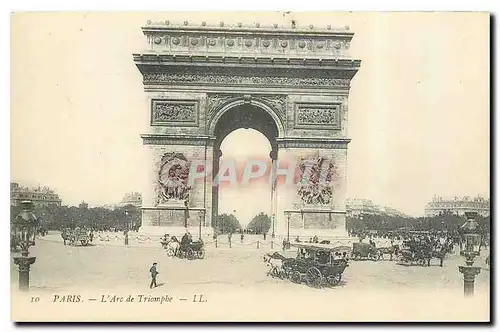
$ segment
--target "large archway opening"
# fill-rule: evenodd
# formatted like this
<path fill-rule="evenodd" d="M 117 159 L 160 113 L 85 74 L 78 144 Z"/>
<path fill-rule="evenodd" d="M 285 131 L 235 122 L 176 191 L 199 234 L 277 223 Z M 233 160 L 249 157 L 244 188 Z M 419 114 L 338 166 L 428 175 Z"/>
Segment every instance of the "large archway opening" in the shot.
<path fill-rule="evenodd" d="M 233 186 L 229 181 L 221 182 L 219 186 L 218 199 L 219 215 L 226 214 L 233 214 L 237 219 L 242 227 L 246 228 L 254 216 L 261 212 L 269 216 L 272 214 L 272 207 L 270 203 L 270 188 L 268 178 L 270 159 L 271 146 L 269 140 L 261 133 L 254 129 L 246 129 L 240 128 L 230 133 L 222 142 L 220 148 L 222 154 L 218 164 L 233 165 L 236 171 L 236 182 Z M 246 168 L 248 164 L 253 162 L 262 163 L 267 165 L 266 173 L 261 177 L 245 181 L 245 172 L 249 172 Z M 257 166 L 254 165 L 252 172 L 258 173 Z M 241 149 L 242 142 L 246 145 Z"/>
<path fill-rule="evenodd" d="M 248 225 L 254 216 L 262 212 L 273 218 L 275 195 L 275 186 L 273 181 L 269 181 L 269 177 L 272 171 L 272 165 L 277 156 L 277 139 L 279 132 L 276 122 L 268 112 L 258 106 L 249 104 L 241 104 L 233 107 L 225 111 L 218 119 L 214 129 L 215 142 L 214 147 L 213 169 L 212 210 L 212 226 L 218 234 L 230 232 L 232 228 L 223 224 L 224 217 L 218 218 L 222 215 L 226 216 L 232 214 L 236 216 L 242 227 Z"/>

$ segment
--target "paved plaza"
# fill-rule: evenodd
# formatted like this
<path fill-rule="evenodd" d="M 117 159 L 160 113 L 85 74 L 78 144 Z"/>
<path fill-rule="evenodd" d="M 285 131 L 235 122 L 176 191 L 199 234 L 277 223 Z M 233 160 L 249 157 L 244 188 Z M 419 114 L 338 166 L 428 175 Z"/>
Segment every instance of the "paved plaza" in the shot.
<path fill-rule="evenodd" d="M 97 298 L 102 292 L 113 293 L 142 292 L 146 294 L 174 294 L 191 298 L 193 294 L 203 294 L 212 299 L 239 294 L 286 297 L 300 296 L 301 301 L 325 301 L 329 303 L 349 303 L 353 306 L 360 305 L 350 301 L 356 298 L 363 298 L 366 302 L 375 301 L 377 292 L 381 297 L 377 301 L 384 303 L 392 297 L 407 294 L 408 298 L 414 298 L 413 305 L 419 301 L 428 301 L 418 307 L 434 305 L 443 300 L 451 301 L 450 293 L 461 299 L 463 282 L 457 266 L 464 260 L 456 254 L 448 256 L 441 268 L 436 260 L 432 267 L 402 266 L 393 261 L 351 261 L 344 273 L 342 283 L 335 288 L 313 289 L 304 284 L 298 285 L 286 280 L 274 279 L 266 275 L 268 269 L 261 258 L 266 252 L 281 251 L 281 248 L 238 246 L 219 245 L 216 249 L 214 243 L 207 243 L 205 259 L 191 261 L 168 257 L 159 244 L 155 246 L 135 244 L 127 247 L 120 243 L 102 243 L 94 240 L 94 246 L 82 247 L 64 246 L 59 233 L 53 232 L 37 241 L 36 246 L 29 250 L 37 259 L 31 270 L 31 293 L 40 295 L 50 302 L 53 294 L 78 294 L 83 292 Z M 487 252 L 483 252 L 476 264 L 484 268 L 476 280 L 476 300 L 488 301 L 490 273 L 484 262 Z M 160 274 L 158 278 L 159 288 L 149 290 L 149 266 L 157 261 Z M 17 287 L 18 278 L 16 265 L 11 264 L 11 276 L 13 289 Z M 456 308 L 456 302 L 448 302 Z M 286 254 L 293 255 L 293 249 Z"/>

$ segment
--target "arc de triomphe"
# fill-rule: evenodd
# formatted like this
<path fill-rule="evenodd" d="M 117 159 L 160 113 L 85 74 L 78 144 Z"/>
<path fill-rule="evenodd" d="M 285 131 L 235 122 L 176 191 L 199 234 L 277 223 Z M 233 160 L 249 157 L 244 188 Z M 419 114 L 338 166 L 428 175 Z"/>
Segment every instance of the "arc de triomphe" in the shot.
<path fill-rule="evenodd" d="M 271 171 L 278 176 L 276 181 L 271 181 L 269 200 L 273 217 L 273 227 L 277 235 L 285 235 L 290 228 L 290 234 L 323 234 L 345 236 L 345 199 L 347 148 L 350 140 L 347 135 L 348 98 L 351 80 L 360 68 L 360 60 L 354 60 L 347 54 L 354 34 L 348 30 L 302 28 L 225 26 L 209 27 L 204 24 L 193 27 L 186 22 L 179 26 L 163 22 L 148 22 L 143 29 L 150 49 L 134 55 L 134 61 L 143 76 L 144 89 L 147 96 L 150 131 L 141 135 L 149 156 L 148 187 L 143 191 L 142 232 L 180 233 L 186 226 L 196 232 L 201 222 L 203 232 L 213 233 L 211 228 L 218 214 L 219 187 L 214 184 L 213 176 L 219 172 L 220 147 L 222 140 L 230 133 L 239 128 L 253 128 L 265 135 L 271 144 L 270 160 L 277 161 Z M 294 163 L 301 176 L 312 180 L 289 185 L 280 180 Z M 191 180 L 188 174 L 194 170 L 197 174 L 211 171 L 212 175 Z"/>

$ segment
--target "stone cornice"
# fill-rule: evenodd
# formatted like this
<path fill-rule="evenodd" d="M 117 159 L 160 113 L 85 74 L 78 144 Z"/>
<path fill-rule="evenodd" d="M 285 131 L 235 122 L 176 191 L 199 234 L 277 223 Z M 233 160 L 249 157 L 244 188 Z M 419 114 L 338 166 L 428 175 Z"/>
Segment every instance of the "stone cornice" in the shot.
<path fill-rule="evenodd" d="M 181 135 L 159 134 L 140 134 L 144 145 L 173 145 L 212 146 L 216 138 L 205 135 Z M 331 138 L 315 138 L 293 137 L 289 137 L 287 138 L 277 138 L 276 140 L 279 148 L 319 148 L 342 149 L 347 149 L 347 146 L 351 139 Z"/>
<path fill-rule="evenodd" d="M 141 209 L 146 211 L 151 210 L 155 211 L 159 210 L 163 210 L 167 211 L 172 210 L 181 210 L 196 211 L 200 212 L 202 211 L 206 211 L 206 208 L 200 207 L 194 207 L 176 206 L 162 205 L 159 205 L 155 206 L 142 206 Z"/>
<path fill-rule="evenodd" d="M 162 65 L 197 66 L 202 66 L 213 65 L 229 67 L 246 67 L 258 65 L 263 68 L 267 67 L 292 69 L 295 68 L 322 69 L 337 70 L 348 70 L 357 71 L 361 64 L 360 60 L 304 56 L 294 56 L 286 57 L 261 54 L 253 56 L 245 55 L 230 55 L 218 53 L 214 53 L 205 55 L 197 55 L 189 52 L 169 53 L 158 53 L 146 52 L 142 53 L 133 54 L 136 65 L 141 66 L 149 65 L 158 66 Z"/>
<path fill-rule="evenodd" d="M 202 135 L 195 136 L 193 135 L 180 135 L 158 134 L 140 134 L 144 145 L 186 145 L 199 146 L 212 145 L 215 139 L 208 136 Z"/>
<path fill-rule="evenodd" d="M 236 26 L 227 25 L 225 24 L 217 26 L 208 26 L 202 22 L 202 25 L 189 25 L 189 22 L 184 22 L 184 25 L 178 25 L 172 24 L 168 21 L 158 21 L 154 22 L 150 20 L 142 29 L 145 34 L 149 32 L 158 31 L 199 32 L 197 33 L 208 32 L 214 34 L 218 33 L 225 34 L 231 33 L 252 34 L 258 34 L 285 35 L 324 36 L 340 36 L 352 39 L 354 33 L 350 32 L 348 27 L 337 27 L 337 28 L 329 26 L 322 28 L 312 26 L 306 27 L 287 27 L 275 25 L 273 26 L 260 26 L 262 25 L 249 26 L 241 24 Z"/>
<path fill-rule="evenodd" d="M 187 53 L 200 55 L 218 53 L 229 55 L 239 54 L 294 56 L 302 57 L 309 55 L 337 58 L 350 58 L 349 52 L 350 44 L 354 34 L 346 29 L 316 29 L 312 26 L 308 29 L 299 28 L 269 27 L 245 27 L 241 26 L 229 27 L 222 25 L 217 27 L 204 25 L 198 26 L 191 26 L 186 22 L 180 26 L 170 25 L 169 21 L 153 22 L 149 21 L 147 26 L 143 27 L 143 32 L 147 37 L 150 50 L 156 52 L 169 52 L 174 54 Z"/>
<path fill-rule="evenodd" d="M 286 210 L 286 212 L 290 212 L 292 214 L 297 214 L 302 215 L 308 213 L 315 213 L 334 214 L 346 214 L 346 210 L 342 210 L 336 209 L 329 207 L 325 208 L 319 207 L 315 208 L 311 207 L 302 207 L 302 208 L 291 210 Z"/>
<path fill-rule="evenodd" d="M 318 148 L 341 149 L 347 149 L 347 146 L 351 139 L 320 138 L 288 137 L 290 138 L 277 138 L 277 143 L 279 148 Z"/>
<path fill-rule="evenodd" d="M 160 84 L 165 85 L 173 84 L 177 85 L 204 84 L 212 85 L 253 86 L 265 87 L 266 86 L 303 88 L 320 88 L 349 87 L 351 78 L 357 73 L 360 66 L 360 60 L 285 58 L 245 57 L 232 56 L 228 57 L 212 55 L 208 56 L 159 54 L 135 54 L 134 59 L 137 66 L 143 75 L 143 84 L 148 85 Z"/>

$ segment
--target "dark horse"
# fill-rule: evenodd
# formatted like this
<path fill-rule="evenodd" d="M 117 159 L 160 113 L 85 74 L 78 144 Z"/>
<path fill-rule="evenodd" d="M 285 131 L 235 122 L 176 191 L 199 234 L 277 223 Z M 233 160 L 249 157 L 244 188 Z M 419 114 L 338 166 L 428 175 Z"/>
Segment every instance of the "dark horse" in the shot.
<path fill-rule="evenodd" d="M 383 247 L 377 248 L 377 250 L 379 257 L 383 259 L 384 255 L 386 254 L 390 255 L 390 261 L 394 260 L 393 259 L 393 255 L 398 256 L 400 250 L 399 245 L 392 245 L 388 247 Z"/>
<path fill-rule="evenodd" d="M 449 243 L 447 243 L 447 244 L 435 247 L 431 252 L 430 250 L 430 256 L 428 259 L 428 266 L 430 266 L 430 263 L 433 258 L 438 258 L 440 261 L 440 267 L 443 267 L 443 262 L 446 255 L 446 254 L 451 252 L 453 247 L 453 245 Z"/>

